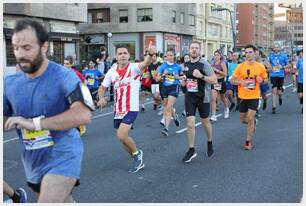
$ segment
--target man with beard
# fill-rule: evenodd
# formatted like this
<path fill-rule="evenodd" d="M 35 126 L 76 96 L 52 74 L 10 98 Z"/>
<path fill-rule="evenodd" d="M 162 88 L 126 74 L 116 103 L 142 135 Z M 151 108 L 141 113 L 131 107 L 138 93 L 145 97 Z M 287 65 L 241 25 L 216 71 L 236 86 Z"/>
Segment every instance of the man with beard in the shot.
<path fill-rule="evenodd" d="M 217 83 L 217 78 L 212 68 L 208 62 L 204 60 L 201 60 L 201 56 L 200 43 L 196 41 L 192 41 L 189 46 L 189 51 L 190 61 L 185 63 L 185 73 L 186 79 L 181 81 L 182 86 L 186 86 L 185 103 L 185 108 L 187 119 L 187 134 L 189 150 L 187 152 L 182 161 L 186 163 L 190 162 L 193 158 L 197 156 L 194 148 L 195 128 L 195 119 L 196 109 L 198 109 L 201 119 L 202 125 L 206 134 L 208 142 L 207 143 L 207 156 L 210 157 L 212 156 L 214 152 L 212 142 L 212 126 L 209 119 L 210 103 L 210 88 L 209 88 L 211 84 Z"/>
<path fill-rule="evenodd" d="M 281 106 L 283 102 L 282 101 L 283 88 L 285 73 L 285 69 L 291 65 L 288 65 L 288 59 L 286 54 L 280 52 L 280 48 L 279 44 L 275 44 L 274 46 L 273 53 L 270 54 L 269 57 L 270 64 L 273 70 L 269 73 L 270 79 L 272 86 L 272 113 L 275 114 L 276 112 L 276 100 L 277 94 L 279 97 L 279 105 Z"/>
<path fill-rule="evenodd" d="M 44 27 L 39 23 L 33 20 L 28 19 L 24 19 L 17 22 L 13 31 L 12 42 L 14 54 L 21 70 L 14 75 L 6 77 L 4 81 L 3 111 L 4 117 L 4 129 L 8 130 L 14 128 L 16 128 L 22 147 L 22 160 L 24 167 L 28 185 L 38 196 L 38 202 L 73 202 L 72 195 L 73 188 L 79 184 L 81 164 L 83 153 L 83 146 L 82 141 L 78 132 L 75 128 L 80 125 L 89 123 L 91 120 L 91 113 L 90 111 L 93 107 L 93 103 L 87 88 L 82 88 L 79 79 L 72 70 L 69 70 L 58 64 L 47 59 L 46 54 L 48 47 L 48 34 Z"/>

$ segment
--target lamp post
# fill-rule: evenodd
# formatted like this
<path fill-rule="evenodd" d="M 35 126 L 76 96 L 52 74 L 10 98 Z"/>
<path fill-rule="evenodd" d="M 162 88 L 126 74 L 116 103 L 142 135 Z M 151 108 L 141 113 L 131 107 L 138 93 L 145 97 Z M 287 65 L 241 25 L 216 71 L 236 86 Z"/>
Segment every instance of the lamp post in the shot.
<path fill-rule="evenodd" d="M 232 34 L 233 40 L 233 44 L 234 44 L 233 48 L 233 52 L 237 51 L 236 50 L 236 33 L 234 27 L 232 15 L 232 11 L 227 8 L 213 8 L 212 11 L 224 11 L 224 10 L 229 12 L 231 21 Z"/>
<path fill-rule="evenodd" d="M 108 33 L 107 34 L 107 50 L 109 51 L 107 51 L 110 56 L 110 44 L 109 46 L 110 42 L 110 38 L 112 37 L 112 33 L 110 32 Z"/>

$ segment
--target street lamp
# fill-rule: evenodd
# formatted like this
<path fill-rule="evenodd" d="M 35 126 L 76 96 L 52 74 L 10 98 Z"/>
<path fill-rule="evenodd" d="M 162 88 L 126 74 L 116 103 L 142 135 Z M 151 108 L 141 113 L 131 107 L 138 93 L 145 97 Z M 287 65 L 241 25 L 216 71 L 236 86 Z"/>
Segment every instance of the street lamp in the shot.
<path fill-rule="evenodd" d="M 110 41 L 111 36 L 112 38 L 112 33 L 110 32 L 108 33 L 107 34 L 108 40 L 107 38 L 108 42 L 107 40 L 107 46 L 108 54 L 110 54 L 110 45 L 109 47 Z"/>
<path fill-rule="evenodd" d="M 232 11 L 227 8 L 214 8 L 210 11 L 224 11 L 224 10 L 229 12 L 231 21 L 232 32 L 233 40 L 234 47 L 233 48 L 233 52 L 237 51 L 236 50 L 236 33 L 234 27 L 232 15 Z"/>

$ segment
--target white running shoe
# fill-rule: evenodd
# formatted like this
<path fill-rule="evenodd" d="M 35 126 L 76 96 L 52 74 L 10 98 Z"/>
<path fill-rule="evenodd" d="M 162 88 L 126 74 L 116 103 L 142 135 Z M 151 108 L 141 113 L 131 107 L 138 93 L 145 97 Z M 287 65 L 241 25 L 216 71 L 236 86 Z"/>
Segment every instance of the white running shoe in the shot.
<path fill-rule="evenodd" d="M 224 117 L 225 119 L 229 118 L 229 108 L 227 106 L 224 112 Z"/>
<path fill-rule="evenodd" d="M 214 114 L 212 114 L 210 118 L 211 121 L 216 122 L 217 120 L 217 116 Z"/>
<path fill-rule="evenodd" d="M 163 117 L 160 122 L 161 125 L 164 126 L 165 126 L 165 121 Z"/>

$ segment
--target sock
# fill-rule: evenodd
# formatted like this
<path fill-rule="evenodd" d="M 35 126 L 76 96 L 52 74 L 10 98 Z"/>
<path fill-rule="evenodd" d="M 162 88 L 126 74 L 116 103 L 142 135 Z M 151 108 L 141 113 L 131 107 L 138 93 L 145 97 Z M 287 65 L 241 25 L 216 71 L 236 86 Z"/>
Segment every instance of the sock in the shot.
<path fill-rule="evenodd" d="M 20 201 L 20 196 L 17 191 L 14 190 L 14 193 L 12 197 L 10 197 L 13 201 L 15 203 L 19 203 Z"/>
<path fill-rule="evenodd" d="M 190 147 L 189 150 L 189 151 L 194 152 L 195 151 L 194 147 Z"/>
<path fill-rule="evenodd" d="M 132 154 L 133 156 L 137 155 L 139 151 L 138 152 L 138 148 L 135 153 L 134 151 Z"/>

